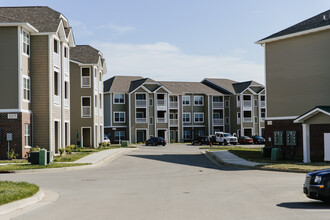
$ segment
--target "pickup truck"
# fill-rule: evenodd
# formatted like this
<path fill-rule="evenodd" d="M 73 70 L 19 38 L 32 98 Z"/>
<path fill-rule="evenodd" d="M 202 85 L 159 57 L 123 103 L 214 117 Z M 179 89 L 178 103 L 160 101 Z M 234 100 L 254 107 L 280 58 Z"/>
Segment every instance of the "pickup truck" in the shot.
<path fill-rule="evenodd" d="M 226 145 L 231 144 L 236 145 L 237 143 L 237 137 L 233 136 L 229 133 L 219 132 L 215 132 L 215 134 L 216 135 L 212 136 L 212 142 L 213 144 L 217 143 L 218 144 L 222 144 Z"/>

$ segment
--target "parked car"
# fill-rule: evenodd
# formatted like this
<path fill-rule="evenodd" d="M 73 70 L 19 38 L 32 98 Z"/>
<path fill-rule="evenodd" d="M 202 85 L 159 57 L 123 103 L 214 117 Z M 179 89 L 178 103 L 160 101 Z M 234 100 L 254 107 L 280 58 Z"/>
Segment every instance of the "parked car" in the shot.
<path fill-rule="evenodd" d="M 303 191 L 306 195 L 308 198 L 325 201 L 329 202 L 330 200 L 330 169 L 325 169 L 323 170 L 318 170 L 311 172 L 306 175 L 305 182 L 303 187 Z"/>
<path fill-rule="evenodd" d="M 253 144 L 254 143 L 252 138 L 251 138 L 247 136 L 242 136 L 238 138 L 238 143 L 241 144 Z"/>
<path fill-rule="evenodd" d="M 150 145 L 157 146 L 155 145 L 160 145 L 165 146 L 166 144 L 166 140 L 164 138 L 160 137 L 153 137 L 151 138 L 146 141 L 146 146 Z"/>
<path fill-rule="evenodd" d="M 110 144 L 111 144 L 110 140 L 108 136 L 104 135 L 104 139 L 103 142 Z"/>
<path fill-rule="evenodd" d="M 237 137 L 233 136 L 229 133 L 219 132 L 215 132 L 215 134 L 212 138 L 212 142 L 213 144 L 215 143 L 227 145 L 230 144 L 236 145 L 237 143 Z"/>
<path fill-rule="evenodd" d="M 265 144 L 265 139 L 263 137 L 259 136 L 252 136 L 254 144 Z"/>
<path fill-rule="evenodd" d="M 205 144 L 209 145 L 210 143 L 210 138 L 207 136 L 203 136 L 199 137 L 195 137 L 193 141 L 192 140 L 192 145 L 198 144 L 201 145 Z"/>

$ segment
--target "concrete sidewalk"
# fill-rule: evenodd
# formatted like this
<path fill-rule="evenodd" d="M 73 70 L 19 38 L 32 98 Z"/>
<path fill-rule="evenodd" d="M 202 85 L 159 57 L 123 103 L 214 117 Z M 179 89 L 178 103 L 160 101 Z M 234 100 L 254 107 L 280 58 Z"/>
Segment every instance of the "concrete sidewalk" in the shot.
<path fill-rule="evenodd" d="M 222 151 L 207 151 L 206 153 L 213 158 L 218 162 L 225 164 L 232 165 L 248 167 L 254 167 L 258 165 L 262 165 L 264 164 L 260 163 L 248 161 L 237 156 L 229 152 L 229 151 L 224 150 Z"/>

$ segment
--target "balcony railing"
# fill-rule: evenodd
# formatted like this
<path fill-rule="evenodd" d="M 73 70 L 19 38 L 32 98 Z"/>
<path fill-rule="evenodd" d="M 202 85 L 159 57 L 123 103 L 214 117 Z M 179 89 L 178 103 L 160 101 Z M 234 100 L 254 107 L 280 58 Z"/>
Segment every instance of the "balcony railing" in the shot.
<path fill-rule="evenodd" d="M 64 99 L 64 103 L 65 107 L 68 107 L 66 108 L 70 107 L 70 100 L 68 99 Z"/>
<path fill-rule="evenodd" d="M 223 109 L 224 105 L 224 103 L 222 102 L 213 102 L 213 109 Z"/>
<path fill-rule="evenodd" d="M 63 60 L 64 70 L 65 75 L 68 76 L 69 74 L 69 59 L 68 58 L 64 58 Z"/>
<path fill-rule="evenodd" d="M 170 119 L 170 126 L 178 126 L 178 119 Z"/>
<path fill-rule="evenodd" d="M 82 106 L 82 116 L 85 117 L 90 117 L 91 115 L 91 107 L 89 106 Z"/>
<path fill-rule="evenodd" d="M 136 118 L 136 123 L 147 123 L 147 119 L 145 118 Z"/>
<path fill-rule="evenodd" d="M 167 119 L 165 118 L 157 118 L 157 123 L 166 123 L 167 121 Z"/>
<path fill-rule="evenodd" d="M 241 119 L 239 117 L 237 120 L 237 124 L 241 124 Z"/>
<path fill-rule="evenodd" d="M 252 122 L 252 117 L 244 117 L 243 120 L 243 122 Z"/>
<path fill-rule="evenodd" d="M 90 76 L 82 76 L 82 87 L 90 87 Z"/>
<path fill-rule="evenodd" d="M 243 103 L 243 108 L 246 109 L 252 109 L 252 101 L 250 100 L 244 100 Z"/>
<path fill-rule="evenodd" d="M 262 108 L 266 107 L 266 102 L 264 101 L 260 101 L 260 107 Z"/>
<path fill-rule="evenodd" d="M 54 66 L 58 67 L 59 69 L 60 67 L 60 58 L 59 54 L 54 52 L 53 54 L 53 58 Z"/>
<path fill-rule="evenodd" d="M 166 99 L 158 99 L 157 102 L 157 110 L 166 110 L 167 108 L 167 103 Z"/>
<path fill-rule="evenodd" d="M 146 100 L 136 100 L 136 107 L 140 107 L 145 108 L 147 103 Z"/>
<path fill-rule="evenodd" d="M 218 118 L 220 119 L 213 119 L 213 126 L 220 126 L 224 125 L 224 119 Z"/>
<path fill-rule="evenodd" d="M 260 122 L 264 122 L 265 121 L 265 117 L 262 117 L 261 115 Z"/>
<path fill-rule="evenodd" d="M 60 96 L 54 95 L 54 104 L 56 105 L 60 105 Z"/>
<path fill-rule="evenodd" d="M 178 102 L 176 101 L 170 101 L 169 104 L 169 108 L 173 109 L 177 109 L 178 107 Z"/>

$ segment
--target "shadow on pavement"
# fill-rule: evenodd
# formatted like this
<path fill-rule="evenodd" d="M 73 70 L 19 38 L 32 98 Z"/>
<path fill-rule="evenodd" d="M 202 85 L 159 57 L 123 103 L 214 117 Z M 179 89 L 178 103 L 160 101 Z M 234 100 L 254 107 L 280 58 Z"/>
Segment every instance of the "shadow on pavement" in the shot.
<path fill-rule="evenodd" d="M 278 207 L 280 207 L 292 209 L 299 209 L 320 210 L 324 209 L 325 210 L 329 210 L 330 206 L 330 204 L 328 203 L 323 202 L 319 201 L 313 201 L 309 202 L 290 202 L 277 204 Z"/>
<path fill-rule="evenodd" d="M 218 169 L 226 171 L 236 171 L 247 170 L 243 168 L 238 168 L 222 165 L 223 166 L 213 164 L 212 162 L 207 159 L 204 155 L 200 154 L 164 154 L 160 155 L 129 155 L 129 156 L 146 159 L 155 160 L 170 163 L 200 167 L 212 169 Z"/>

